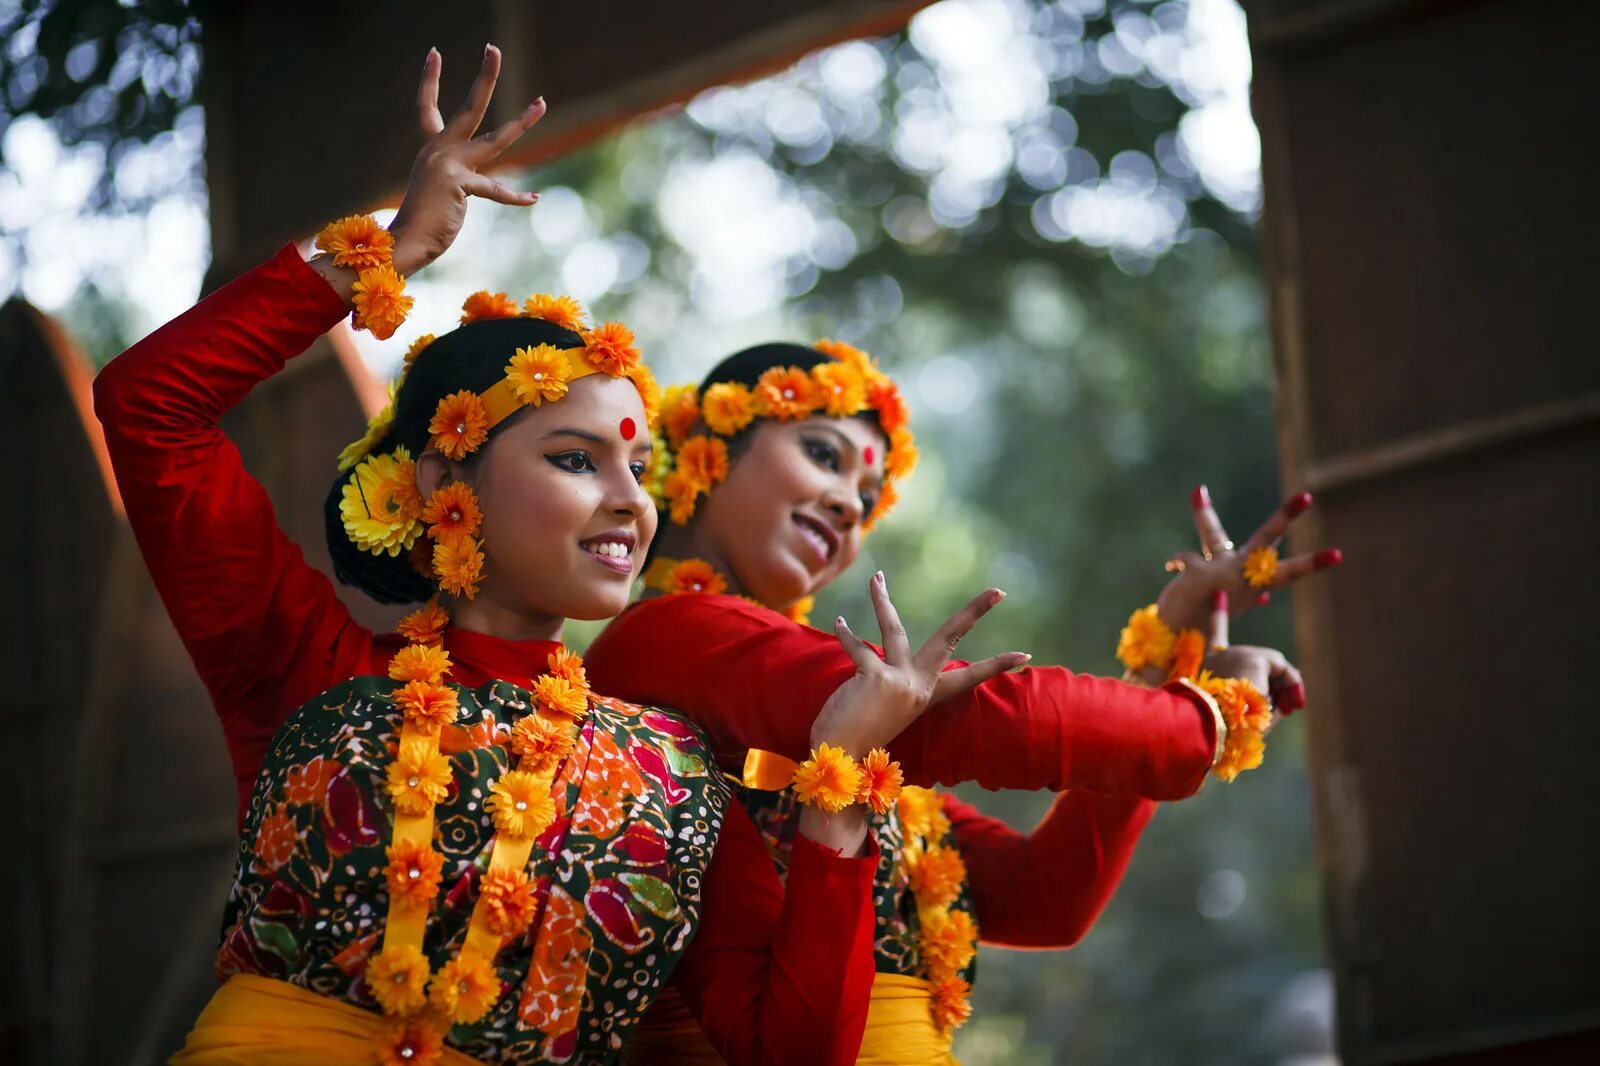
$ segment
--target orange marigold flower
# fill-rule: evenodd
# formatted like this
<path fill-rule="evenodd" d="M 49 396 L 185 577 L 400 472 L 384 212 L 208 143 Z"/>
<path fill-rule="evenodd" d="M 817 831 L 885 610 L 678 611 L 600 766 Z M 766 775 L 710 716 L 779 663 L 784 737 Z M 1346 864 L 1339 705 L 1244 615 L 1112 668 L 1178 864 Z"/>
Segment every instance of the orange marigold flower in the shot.
<path fill-rule="evenodd" d="M 1170 627 L 1160 618 L 1156 605 L 1152 604 L 1134 612 L 1121 632 L 1116 655 L 1129 670 L 1139 671 L 1149 664 L 1163 669 L 1170 664 L 1174 651 L 1176 636 Z"/>
<path fill-rule="evenodd" d="M 897 802 L 898 813 L 907 841 L 929 837 L 933 832 L 935 824 L 934 816 L 942 813 L 942 801 L 936 791 L 918 786 L 904 786 Z"/>
<path fill-rule="evenodd" d="M 413 644 L 402 647 L 391 659 L 388 670 L 391 680 L 406 682 L 420 680 L 437 683 L 451 668 L 451 660 L 443 648 L 426 645 Z"/>
<path fill-rule="evenodd" d="M 442 538 L 434 546 L 433 561 L 435 573 L 443 590 L 453 595 L 473 599 L 478 591 L 478 582 L 482 574 L 484 556 L 479 549 L 479 543 L 473 536 L 455 536 Z"/>
<path fill-rule="evenodd" d="M 869 386 L 883 379 L 884 375 L 878 368 L 875 359 L 864 351 L 852 345 L 835 340 L 823 339 L 812 345 L 815 349 L 838 361 L 854 368 Z"/>
<path fill-rule="evenodd" d="M 661 424 L 669 445 L 674 449 L 680 448 L 701 416 L 697 390 L 694 385 L 672 385 L 666 389 L 662 403 L 662 413 Z"/>
<path fill-rule="evenodd" d="M 422 514 L 422 520 L 427 527 L 427 534 L 431 539 L 440 540 L 476 534 L 481 525 L 482 515 L 476 496 L 471 487 L 464 482 L 456 481 L 438 489 L 429 497 Z"/>
<path fill-rule="evenodd" d="M 551 653 L 547 658 L 548 671 L 551 675 L 565 679 L 574 685 L 587 691 L 588 683 L 585 670 L 581 656 L 563 647 Z"/>
<path fill-rule="evenodd" d="M 640 353 L 634 345 L 634 335 L 626 326 L 616 322 L 607 322 L 583 335 L 585 353 L 590 362 L 602 372 L 612 377 L 620 376 L 640 362 Z"/>
<path fill-rule="evenodd" d="M 813 752 L 811 756 L 796 769 L 793 781 L 797 797 L 803 803 L 812 804 L 825 813 L 834 813 L 853 803 L 860 785 L 861 773 L 855 762 L 843 749 L 822 742 Z"/>
<path fill-rule="evenodd" d="M 398 555 L 412 546 L 421 530 L 422 499 L 415 483 L 415 469 L 407 449 L 398 446 L 391 454 L 371 455 L 359 462 L 341 489 L 340 515 L 343 526 L 352 543 L 374 554 Z"/>
<path fill-rule="evenodd" d="M 720 439 L 701 435 L 689 438 L 677 453 L 675 470 L 684 474 L 705 491 L 726 479 L 729 463 L 726 443 Z"/>
<path fill-rule="evenodd" d="M 431 1024 L 421 1019 L 396 1019 L 388 1020 L 378 1039 L 377 1051 L 379 1066 L 432 1066 L 442 1058 L 443 1037 Z"/>
<path fill-rule="evenodd" d="M 662 397 L 662 391 L 651 370 L 642 363 L 625 370 L 625 375 L 634 385 L 644 408 L 647 429 L 653 429 L 660 417 Z"/>
<path fill-rule="evenodd" d="M 484 443 L 488 434 L 488 417 L 480 398 L 471 390 L 460 390 L 440 399 L 435 413 L 429 423 L 430 444 L 450 459 L 460 462 Z"/>
<path fill-rule="evenodd" d="M 449 624 L 448 614 L 438 604 L 436 599 L 431 599 L 428 603 L 403 617 L 397 625 L 397 632 L 409 642 L 417 644 L 436 644 L 440 642 L 444 630 Z"/>
<path fill-rule="evenodd" d="M 569 391 L 567 359 L 559 349 L 546 343 L 530 347 L 519 347 L 504 371 L 518 400 L 524 405 L 539 407 L 543 402 L 560 400 Z"/>
<path fill-rule="evenodd" d="M 898 490 L 894 481 L 888 480 L 882 484 L 872 510 L 862 521 L 862 532 L 871 532 L 875 527 L 893 508 L 898 503 L 899 495 Z"/>
<path fill-rule="evenodd" d="M 419 538 L 407 554 L 408 560 L 416 573 L 426 579 L 431 580 L 435 577 L 432 564 L 432 551 L 433 545 L 425 538 Z"/>
<path fill-rule="evenodd" d="M 681 561 L 672 570 L 667 580 L 665 591 L 681 594 L 720 594 L 726 591 L 726 581 L 709 563 L 696 559 Z"/>
<path fill-rule="evenodd" d="M 887 477 L 896 480 L 903 480 L 911 475 L 915 468 L 919 459 L 919 453 L 914 441 L 914 436 L 908 428 L 903 426 L 890 434 L 890 447 L 885 459 L 884 469 Z"/>
<path fill-rule="evenodd" d="M 261 869 L 269 873 L 275 873 L 292 857 L 298 838 L 298 830 L 294 819 L 284 804 L 280 804 L 265 816 L 256 831 L 252 849 Z"/>
<path fill-rule="evenodd" d="M 414 304 L 413 298 L 404 292 L 405 282 L 388 263 L 361 271 L 352 288 L 353 328 L 369 330 L 377 340 L 388 340 L 404 321 Z"/>
<path fill-rule="evenodd" d="M 442 965 L 431 985 L 429 1000 L 433 1007 L 456 1024 L 470 1024 L 479 1020 L 491 1009 L 501 994 L 501 982 L 492 963 L 475 954 L 463 954 Z"/>
<path fill-rule="evenodd" d="M 392 262 L 393 236 L 370 215 L 344 217 L 326 225 L 315 237 L 316 248 L 333 255 L 333 265 L 362 271 Z"/>
<path fill-rule="evenodd" d="M 824 411 L 831 417 L 847 417 L 862 411 L 866 405 L 867 385 L 858 369 L 846 362 L 834 362 L 817 364 L 811 371 Z"/>
<path fill-rule="evenodd" d="M 529 771 L 513 770 L 504 774 L 491 788 L 491 794 L 485 804 L 498 831 L 515 840 L 522 840 L 539 836 L 554 820 L 556 811 L 549 782 Z"/>
<path fill-rule="evenodd" d="M 517 304 L 505 293 L 491 293 L 485 290 L 481 290 L 468 296 L 463 303 L 459 322 L 463 325 L 482 320 L 516 317 L 518 313 Z"/>
<path fill-rule="evenodd" d="M 941 906 L 922 910 L 919 914 L 920 927 L 919 946 L 930 976 L 935 980 L 954 975 L 972 961 L 977 951 L 978 928 L 969 912 Z"/>
<path fill-rule="evenodd" d="M 446 798 L 453 777 L 449 760 L 437 752 L 424 739 L 403 740 L 395 759 L 387 770 L 387 789 L 397 810 L 405 815 L 424 815 L 432 807 Z"/>
<path fill-rule="evenodd" d="M 663 492 L 669 504 L 669 516 L 672 522 L 679 525 L 685 525 L 695 513 L 697 496 L 703 491 L 702 486 L 692 477 L 682 470 L 675 470 L 666 476 L 663 485 Z"/>
<path fill-rule="evenodd" d="M 873 748 L 860 762 L 861 779 L 855 798 L 859 802 L 867 804 L 876 814 L 883 814 L 896 804 L 902 790 L 903 776 L 900 765 L 891 759 L 887 751 L 881 748 Z"/>
<path fill-rule="evenodd" d="M 702 402 L 702 416 L 709 429 L 718 436 L 731 437 L 746 428 L 756 417 L 756 399 L 749 388 L 739 383 L 718 383 L 708 387 Z"/>
<path fill-rule="evenodd" d="M 966 1022 L 971 1014 L 969 995 L 970 985 L 959 977 L 952 976 L 935 983 L 932 994 L 932 1012 L 935 1024 L 939 1029 L 947 1031 Z"/>
<path fill-rule="evenodd" d="M 920 906 L 925 908 L 945 906 L 957 898 L 966 879 L 966 868 L 958 851 L 953 847 L 929 846 L 908 863 L 909 884 Z"/>
<path fill-rule="evenodd" d="M 814 605 L 814 597 L 807 596 L 800 599 L 791 604 L 781 612 L 787 619 L 801 625 L 808 624 L 810 615 Z"/>
<path fill-rule="evenodd" d="M 404 908 L 414 909 L 426 908 L 437 896 L 442 876 L 443 856 L 428 846 L 409 841 L 399 841 L 386 849 L 388 863 L 384 869 L 391 901 L 399 901 Z"/>
<path fill-rule="evenodd" d="M 574 718 L 581 717 L 588 709 L 589 693 L 586 680 L 581 687 L 564 677 L 547 674 L 534 679 L 533 692 L 541 707 L 549 713 Z"/>
<path fill-rule="evenodd" d="M 405 1015 L 421 1010 L 427 1001 L 426 990 L 429 974 L 429 964 L 419 949 L 412 946 L 387 948 L 369 960 L 365 974 L 368 986 L 385 1013 Z"/>
<path fill-rule="evenodd" d="M 548 772 L 572 752 L 575 742 L 571 727 L 545 718 L 537 714 L 529 714 L 518 720 L 513 727 L 510 742 L 511 748 L 519 757 L 519 769 L 538 774 Z"/>
<path fill-rule="evenodd" d="M 1174 643 L 1172 663 L 1169 672 L 1169 679 L 1194 679 L 1200 670 L 1207 649 L 1204 635 L 1195 629 L 1184 629 L 1178 633 Z"/>
<path fill-rule="evenodd" d="M 1271 546 L 1265 546 L 1256 549 L 1249 554 L 1243 566 L 1243 572 L 1247 581 L 1252 587 L 1263 588 L 1270 586 L 1278 573 L 1279 557 L 1277 549 Z"/>
<path fill-rule="evenodd" d="M 479 905 L 484 911 L 490 931 L 501 937 L 520 935 L 531 923 L 535 907 L 533 886 L 525 872 L 519 869 L 490 868 L 482 878 Z"/>
<path fill-rule="evenodd" d="M 580 334 L 585 327 L 585 313 L 578 301 L 571 297 L 563 295 L 535 294 L 523 302 L 523 316 L 539 319 Z"/>
<path fill-rule="evenodd" d="M 867 405 L 878 413 L 880 424 L 885 432 L 893 435 L 897 430 L 907 427 L 909 420 L 909 410 L 896 384 L 890 379 L 885 377 L 868 388 Z"/>
<path fill-rule="evenodd" d="M 431 736 L 437 733 L 442 726 L 453 723 L 459 714 L 458 693 L 448 685 L 422 680 L 415 680 L 408 683 L 394 693 L 393 699 L 403 712 L 405 721 L 424 735 Z"/>
<path fill-rule="evenodd" d="M 816 386 L 808 372 L 796 367 L 771 367 L 759 377 L 754 391 L 757 413 L 763 416 L 785 420 L 803 419 L 810 416 L 818 407 L 820 400 Z"/>
<path fill-rule="evenodd" d="M 1218 778 L 1226 782 L 1234 780 L 1241 772 L 1258 768 L 1264 760 L 1264 737 L 1260 731 L 1246 729 L 1229 732 L 1223 753 L 1212 771 Z"/>
<path fill-rule="evenodd" d="M 436 339 L 435 334 L 427 333 L 416 338 L 409 347 L 404 357 L 404 365 L 408 367 L 413 364 L 422 351 Z"/>

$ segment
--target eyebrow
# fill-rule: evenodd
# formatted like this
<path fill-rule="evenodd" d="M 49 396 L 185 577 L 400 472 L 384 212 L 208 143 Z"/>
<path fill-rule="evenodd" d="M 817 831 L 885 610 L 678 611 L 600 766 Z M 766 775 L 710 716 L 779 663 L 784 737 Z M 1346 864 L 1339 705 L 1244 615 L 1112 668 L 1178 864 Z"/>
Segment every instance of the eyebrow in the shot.
<path fill-rule="evenodd" d="M 849 448 L 849 449 L 859 460 L 860 456 L 860 450 L 854 441 L 841 431 L 825 422 L 818 421 L 812 424 L 815 429 L 832 435 Z M 868 470 L 880 486 L 883 481 L 883 477 L 879 472 Z"/>
<path fill-rule="evenodd" d="M 563 427 L 551 431 L 545 435 L 543 439 L 548 440 L 559 437 L 568 436 L 576 437 L 600 445 L 609 445 L 614 442 L 603 436 L 575 427 Z M 641 441 L 632 447 L 635 452 L 653 450 L 653 441 L 649 435 L 642 435 Z"/>

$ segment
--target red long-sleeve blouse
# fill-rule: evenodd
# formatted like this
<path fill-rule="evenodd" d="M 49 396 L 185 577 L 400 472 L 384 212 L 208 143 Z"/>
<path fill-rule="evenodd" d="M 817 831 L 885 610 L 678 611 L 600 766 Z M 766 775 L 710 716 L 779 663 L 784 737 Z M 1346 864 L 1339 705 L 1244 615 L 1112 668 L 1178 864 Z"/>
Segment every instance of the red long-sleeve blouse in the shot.
<path fill-rule="evenodd" d="M 237 449 L 218 428 L 222 415 L 339 321 L 349 309 L 290 245 L 272 259 L 230 283 L 114 360 L 97 377 L 93 394 L 126 512 L 159 593 L 215 705 L 232 759 L 242 813 L 271 737 L 292 712 L 309 698 L 353 676 L 384 674 L 400 638 L 375 635 L 354 621 L 325 576 L 311 567 L 280 528 L 265 489 L 245 471 Z M 863 1029 L 873 970 L 871 884 L 876 857 L 844 858 L 804 840 L 784 892 L 757 831 L 739 804 L 731 804 L 703 887 L 703 923 L 672 977 L 706 1032 L 730 1061 L 853 1062 Z M 497 678 L 527 687 L 555 644 L 511 641 L 452 628 L 445 635 L 454 680 L 473 688 Z"/>

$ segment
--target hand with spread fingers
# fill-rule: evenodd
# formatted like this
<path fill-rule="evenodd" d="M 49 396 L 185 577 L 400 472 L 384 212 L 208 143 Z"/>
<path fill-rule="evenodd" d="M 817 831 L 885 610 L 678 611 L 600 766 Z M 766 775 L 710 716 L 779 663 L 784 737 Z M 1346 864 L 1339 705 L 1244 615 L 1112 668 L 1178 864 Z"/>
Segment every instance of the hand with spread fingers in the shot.
<path fill-rule="evenodd" d="M 1205 635 L 1207 651 L 1201 665 L 1203 669 L 1219 677 L 1235 678 L 1250 682 L 1260 693 L 1269 693 L 1277 710 L 1287 714 L 1304 705 L 1304 683 L 1300 673 L 1282 653 L 1273 648 L 1241 645 L 1236 647 L 1229 643 L 1230 607 L 1228 592 L 1218 589 L 1212 595 L 1206 621 L 1201 631 Z"/>

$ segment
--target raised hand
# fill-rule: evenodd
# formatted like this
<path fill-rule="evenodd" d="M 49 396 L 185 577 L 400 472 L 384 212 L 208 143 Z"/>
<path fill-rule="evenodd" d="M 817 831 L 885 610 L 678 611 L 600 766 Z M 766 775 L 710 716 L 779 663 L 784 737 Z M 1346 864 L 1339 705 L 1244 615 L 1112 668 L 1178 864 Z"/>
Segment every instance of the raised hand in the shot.
<path fill-rule="evenodd" d="M 1305 690 L 1302 676 L 1281 652 L 1271 648 L 1248 646 L 1230 646 L 1229 641 L 1229 598 L 1226 592 L 1219 590 L 1213 594 L 1205 626 L 1200 630 L 1206 636 L 1208 652 L 1202 664 L 1203 668 L 1220 677 L 1235 677 L 1251 682 L 1260 693 L 1269 694 L 1276 708 L 1286 714 L 1305 706 Z"/>

